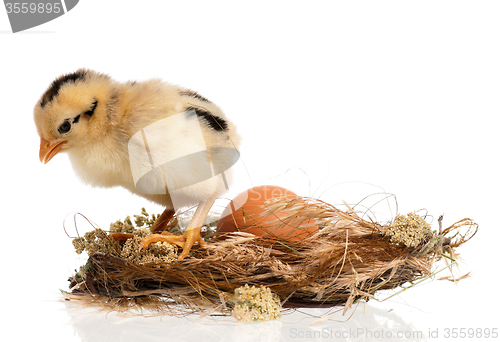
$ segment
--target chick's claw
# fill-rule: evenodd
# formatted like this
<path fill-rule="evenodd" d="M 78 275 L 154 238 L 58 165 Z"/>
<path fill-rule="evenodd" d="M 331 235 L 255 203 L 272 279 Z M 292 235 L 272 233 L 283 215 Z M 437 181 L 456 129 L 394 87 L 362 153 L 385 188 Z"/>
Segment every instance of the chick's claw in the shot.
<path fill-rule="evenodd" d="M 163 232 L 162 234 L 154 234 L 147 237 L 143 239 L 140 245 L 140 248 L 147 248 L 151 243 L 160 242 L 166 242 L 170 243 L 175 244 L 183 248 L 183 251 L 177 260 L 181 261 L 188 255 L 191 249 L 195 242 L 199 242 L 201 246 L 205 246 L 205 242 L 200 235 L 201 227 L 198 229 L 190 229 L 186 231 L 183 235 L 173 235 L 167 232 Z"/>
<path fill-rule="evenodd" d="M 186 240 L 184 236 L 180 235 L 180 236 L 169 234 L 153 234 L 141 240 L 140 249 L 147 248 L 150 244 L 158 242 L 165 242 L 173 244 L 176 244 L 181 247 L 184 247 Z"/>

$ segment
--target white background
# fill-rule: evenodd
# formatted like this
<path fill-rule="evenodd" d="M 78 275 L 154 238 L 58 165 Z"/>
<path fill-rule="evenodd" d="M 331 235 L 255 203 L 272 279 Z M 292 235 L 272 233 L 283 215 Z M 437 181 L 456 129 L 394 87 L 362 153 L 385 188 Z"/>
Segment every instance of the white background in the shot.
<path fill-rule="evenodd" d="M 338 340 L 380 340 L 389 332 L 419 330 L 432 341 L 445 340 L 445 328 L 499 328 L 497 287 L 499 230 L 498 129 L 500 78 L 500 6 L 495 1 L 376 1 L 336 2 L 254 1 L 243 4 L 231 1 L 109 1 L 84 0 L 64 16 L 23 33 L 12 34 L 5 10 L 0 7 L 0 83 L 2 195 L 1 293 L 3 318 L 1 333 L 13 340 L 92 341 L 170 340 L 231 341 L 306 341 L 315 336 L 331 342 L 336 334 L 365 328 L 367 333 Z M 435 218 L 444 213 L 445 226 L 467 216 L 480 223 L 480 232 L 459 250 L 463 260 L 460 275 L 471 271 L 472 277 L 455 284 L 445 281 L 428 281 L 382 303 L 361 304 L 348 322 L 337 312 L 321 323 L 310 325 L 328 311 L 312 310 L 286 315 L 279 321 L 256 324 L 242 324 L 226 319 L 120 317 L 113 314 L 100 314 L 61 302 L 58 288 L 67 289 L 67 278 L 86 258 L 77 256 L 61 225 L 66 215 L 79 211 L 103 228 L 145 206 L 151 213 L 163 210 L 120 189 L 96 189 L 84 186 L 75 176 L 66 155 L 58 155 L 45 166 L 38 161 L 39 140 L 32 117 L 33 106 L 54 78 L 82 67 L 93 68 L 122 81 L 157 77 L 195 90 L 218 104 L 238 126 L 245 141 L 241 153 L 247 170 L 241 173 L 236 187 L 265 182 L 283 182 L 301 194 L 317 196 L 330 187 L 322 198 L 336 204 L 341 198 L 353 204 L 369 194 L 383 191 L 396 195 L 400 214 L 424 208 Z M 78 223 L 82 232 L 91 229 L 83 221 Z"/>

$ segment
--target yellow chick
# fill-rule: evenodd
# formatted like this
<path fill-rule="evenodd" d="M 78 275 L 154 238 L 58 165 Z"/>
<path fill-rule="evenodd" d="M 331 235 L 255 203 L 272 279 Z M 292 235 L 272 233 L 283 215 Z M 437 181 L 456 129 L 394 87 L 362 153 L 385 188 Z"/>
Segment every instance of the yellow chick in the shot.
<path fill-rule="evenodd" d="M 96 187 L 107 187 L 122 186 L 130 191 L 166 208 L 151 229 L 155 234 L 141 242 L 144 249 L 152 242 L 163 241 L 177 244 L 184 249 L 178 260 L 184 259 L 195 242 L 205 244 L 200 235 L 202 225 L 216 198 L 226 192 L 232 178 L 230 167 L 237 161 L 240 138 L 234 125 L 215 104 L 193 91 L 155 79 L 142 82 L 116 82 L 107 75 L 86 69 L 80 69 L 75 72 L 61 76 L 54 80 L 35 106 L 34 118 L 40 139 L 40 162 L 47 163 L 59 152 L 67 152 L 75 172 L 85 182 Z M 177 236 L 163 232 L 165 226 L 178 208 L 198 204 L 194 215 L 183 235 Z"/>

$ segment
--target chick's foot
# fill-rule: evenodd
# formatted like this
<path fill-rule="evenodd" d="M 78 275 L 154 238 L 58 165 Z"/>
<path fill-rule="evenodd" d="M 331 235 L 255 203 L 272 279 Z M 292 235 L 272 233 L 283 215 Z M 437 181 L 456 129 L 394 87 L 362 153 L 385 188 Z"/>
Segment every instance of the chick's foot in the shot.
<path fill-rule="evenodd" d="M 177 245 L 183 248 L 183 251 L 177 260 L 181 261 L 188 255 L 191 249 L 195 242 L 199 242 L 201 246 L 205 246 L 205 242 L 200 235 L 201 227 L 197 229 L 190 229 L 185 231 L 183 235 L 174 235 L 167 232 L 163 232 L 162 234 L 154 234 L 147 237 L 143 239 L 140 245 L 140 248 L 147 248 L 151 243 L 160 242 L 166 242 Z"/>
<path fill-rule="evenodd" d="M 210 199 L 200 202 L 185 232 L 179 236 L 164 232 L 161 234 L 154 234 L 144 239 L 141 243 L 141 248 L 145 248 L 150 244 L 154 242 L 162 241 L 176 244 L 183 248 L 183 251 L 177 260 L 182 261 L 189 253 L 195 242 L 199 242 L 200 246 L 204 246 L 205 242 L 200 235 L 202 226 L 206 218 L 208 213 L 214 202 L 217 194 L 215 192 Z"/>

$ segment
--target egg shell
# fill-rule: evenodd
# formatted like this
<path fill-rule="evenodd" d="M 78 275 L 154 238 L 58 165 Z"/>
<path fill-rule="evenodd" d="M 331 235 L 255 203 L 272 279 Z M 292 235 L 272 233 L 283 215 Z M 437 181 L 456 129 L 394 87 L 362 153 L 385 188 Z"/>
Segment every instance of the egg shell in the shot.
<path fill-rule="evenodd" d="M 293 241 L 298 241 L 308 237 L 314 234 L 319 230 L 318 226 L 304 227 L 299 226 L 314 223 L 314 219 L 305 221 L 299 217 L 284 223 L 276 223 L 276 220 L 289 215 L 289 212 L 278 212 L 267 215 L 265 213 L 268 207 L 267 201 L 271 199 L 288 198 L 296 198 L 300 196 L 285 188 L 272 185 L 262 185 L 246 190 L 235 197 L 227 206 L 224 210 L 218 223 L 217 230 L 217 238 L 223 238 L 227 233 L 236 232 L 245 232 L 260 236 L 275 238 L 280 240 Z"/>

